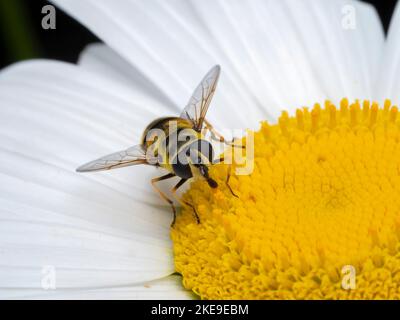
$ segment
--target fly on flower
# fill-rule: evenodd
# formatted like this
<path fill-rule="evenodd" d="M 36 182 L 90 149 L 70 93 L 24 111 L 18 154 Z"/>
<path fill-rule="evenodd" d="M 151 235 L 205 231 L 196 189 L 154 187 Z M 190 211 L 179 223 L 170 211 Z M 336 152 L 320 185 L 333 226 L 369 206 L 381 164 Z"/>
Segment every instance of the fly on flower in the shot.
<path fill-rule="evenodd" d="M 195 90 L 187 105 L 179 117 L 166 117 L 157 119 L 150 123 L 144 131 L 140 144 L 119 152 L 108 155 L 88 163 L 78 168 L 77 172 L 89 172 L 107 170 L 141 164 L 156 166 L 167 170 L 168 174 L 152 179 L 151 183 L 163 199 L 169 203 L 172 208 L 174 215 L 172 226 L 174 225 L 176 217 L 176 209 L 172 200 L 162 191 L 157 187 L 156 183 L 178 176 L 180 180 L 172 190 L 172 194 L 180 204 L 184 204 L 192 208 L 198 224 L 200 219 L 193 205 L 176 197 L 177 190 L 190 179 L 196 176 L 203 177 L 211 188 L 218 188 L 218 183 L 209 176 L 209 166 L 223 162 L 224 156 L 214 160 L 214 152 L 212 144 L 204 138 L 209 130 L 212 138 L 234 147 L 242 147 L 226 141 L 205 118 L 217 85 L 221 68 L 217 65 L 209 71 Z M 236 196 L 229 185 L 230 169 L 225 182 L 233 196 Z"/>

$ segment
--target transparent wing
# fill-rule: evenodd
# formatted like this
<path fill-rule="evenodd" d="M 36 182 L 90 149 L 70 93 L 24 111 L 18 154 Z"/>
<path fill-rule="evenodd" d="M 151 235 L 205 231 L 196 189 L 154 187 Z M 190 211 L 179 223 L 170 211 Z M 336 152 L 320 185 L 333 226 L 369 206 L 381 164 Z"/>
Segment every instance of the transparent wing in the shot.
<path fill-rule="evenodd" d="M 89 172 L 107 170 L 140 164 L 150 164 L 150 160 L 146 158 L 146 153 L 141 145 L 137 145 L 122 151 L 111 154 L 90 162 L 76 169 L 77 172 Z"/>
<path fill-rule="evenodd" d="M 187 105 L 179 117 L 190 120 L 193 124 L 195 130 L 200 131 L 203 126 L 203 122 L 215 91 L 220 74 L 221 69 L 219 65 L 216 65 L 209 71 L 195 90 Z"/>

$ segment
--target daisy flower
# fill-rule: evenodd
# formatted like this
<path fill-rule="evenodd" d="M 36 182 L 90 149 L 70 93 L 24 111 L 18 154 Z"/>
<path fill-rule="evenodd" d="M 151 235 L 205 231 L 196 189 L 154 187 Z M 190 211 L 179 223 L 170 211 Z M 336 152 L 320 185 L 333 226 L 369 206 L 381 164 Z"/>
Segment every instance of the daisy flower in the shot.
<path fill-rule="evenodd" d="M 359 1 L 275 0 L 183 0 L 165 1 L 53 0 L 55 4 L 70 14 L 101 38 L 105 44 L 90 45 L 82 54 L 77 64 L 41 60 L 19 63 L 0 72 L 0 216 L 0 296 L 4 298 L 82 298 L 179 299 L 199 297 L 205 299 L 366 299 L 400 298 L 400 138 L 398 108 L 399 91 L 400 8 L 395 13 L 389 35 L 386 40 L 377 13 L 372 7 Z M 212 191 L 203 180 L 195 180 L 184 195 L 197 208 L 202 223 L 197 224 L 190 209 L 183 207 L 172 230 L 170 209 L 152 190 L 150 180 L 157 175 L 155 168 L 145 166 L 86 175 L 76 173 L 75 169 L 85 162 L 138 143 L 141 133 L 148 123 L 160 116 L 179 115 L 200 78 L 216 63 L 222 66 L 221 78 L 207 118 L 217 128 L 249 128 L 254 131 L 254 172 L 249 175 L 231 177 L 231 185 L 238 198 L 232 196 L 223 188 Z M 210 173 L 218 182 L 225 178 L 225 165 L 214 165 Z"/>

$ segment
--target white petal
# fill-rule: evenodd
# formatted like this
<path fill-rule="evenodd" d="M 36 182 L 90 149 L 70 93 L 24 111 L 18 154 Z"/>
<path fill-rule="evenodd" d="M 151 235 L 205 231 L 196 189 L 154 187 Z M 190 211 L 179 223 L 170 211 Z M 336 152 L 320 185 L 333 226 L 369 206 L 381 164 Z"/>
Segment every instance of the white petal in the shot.
<path fill-rule="evenodd" d="M 87 290 L 62 290 L 58 289 L 54 290 L 10 290 L 6 291 L 0 289 L 0 298 L 5 299 L 77 299 L 100 300 L 104 299 L 119 300 L 142 300 L 146 299 L 151 300 L 181 300 L 194 299 L 197 297 L 190 292 L 184 289 L 181 283 L 181 277 L 179 276 L 173 275 L 166 278 L 145 283 L 134 286 L 129 286 L 106 288 Z"/>
<path fill-rule="evenodd" d="M 51 61 L 44 62 L 39 61 L 20 64 L 4 71 L 0 75 L 2 100 L 4 104 L 1 110 L 3 116 L 0 119 L 0 139 L 3 135 L 2 147 L 17 152 L 22 152 L 36 159 L 46 159 L 47 163 L 71 170 L 86 162 L 115 151 L 123 149 L 139 142 L 144 127 L 158 115 L 152 106 L 158 103 L 153 100 L 139 101 L 134 92 L 127 93 L 121 87 L 96 76 L 73 65 Z M 80 175 L 80 179 L 99 182 L 115 189 L 119 193 L 134 199 L 152 203 L 158 198 L 145 181 L 156 172 L 152 168 L 145 167 L 138 170 L 131 168 L 90 175 Z M 16 126 L 22 123 L 24 130 L 18 130 Z"/>
<path fill-rule="evenodd" d="M 146 1 L 120 0 L 117 5 L 107 0 L 84 1 L 76 0 L 53 0 L 59 5 L 92 30 L 117 52 L 150 79 L 166 95 L 177 105 L 184 105 L 196 84 L 209 67 L 217 63 L 222 65 L 223 72 L 214 102 L 208 116 L 217 127 L 228 126 L 232 128 L 255 127 L 261 119 L 277 116 L 282 108 L 297 107 L 328 98 L 335 101 L 343 97 L 370 97 L 372 93 L 372 82 L 383 42 L 383 32 L 375 11 L 369 6 L 355 1 L 289 0 L 283 1 L 243 0 L 163 1 Z M 345 30 L 342 25 L 343 9 L 347 3 L 355 7 L 357 16 L 357 26 L 355 30 Z"/>
<path fill-rule="evenodd" d="M 398 105 L 400 102 L 400 84 L 399 80 L 400 64 L 400 6 L 399 2 L 392 17 L 388 37 L 382 61 L 382 66 L 379 80 L 377 83 L 377 95 L 379 100 L 388 99 L 392 99 L 393 103 Z"/>
<path fill-rule="evenodd" d="M 343 97 L 347 97 L 351 99 L 362 98 L 370 98 L 372 94 L 377 71 L 382 53 L 384 41 L 384 33 L 378 16 L 374 8 L 370 5 L 356 1 L 337 0 L 331 1 L 297 1 L 285 0 L 286 8 L 290 10 L 296 32 L 303 47 L 310 67 L 320 85 L 323 89 L 326 97 L 336 102 Z M 348 19 L 353 19 L 350 12 L 354 12 L 354 29 L 346 25 Z M 281 27 L 282 31 L 286 29 Z"/>
<path fill-rule="evenodd" d="M 100 77 L 104 77 L 115 83 L 130 90 L 135 90 L 135 94 L 139 96 L 144 96 L 147 98 L 157 99 L 160 105 L 154 105 L 161 108 L 153 110 L 154 111 L 161 115 L 175 115 L 180 114 L 182 107 L 177 106 L 152 83 L 131 64 L 106 45 L 102 44 L 90 44 L 81 54 L 79 60 L 79 65 L 88 70 L 96 74 Z"/>
<path fill-rule="evenodd" d="M 143 124 L 155 117 L 151 108 L 151 100 L 147 98 L 147 105 L 136 104 L 134 91 L 129 93 L 118 86 L 70 64 L 42 61 L 19 64 L 0 73 L 0 158 L 0 288 L 41 288 L 42 272 L 46 266 L 54 266 L 57 271 L 57 288 L 113 286 L 132 284 L 166 276 L 174 272 L 169 231 L 172 213 L 163 206 L 153 205 L 162 203 L 150 188 L 149 178 L 157 173 L 151 168 L 132 168 L 85 175 L 76 173 L 75 168 L 84 162 L 139 142 L 137 133 L 143 130 Z"/>

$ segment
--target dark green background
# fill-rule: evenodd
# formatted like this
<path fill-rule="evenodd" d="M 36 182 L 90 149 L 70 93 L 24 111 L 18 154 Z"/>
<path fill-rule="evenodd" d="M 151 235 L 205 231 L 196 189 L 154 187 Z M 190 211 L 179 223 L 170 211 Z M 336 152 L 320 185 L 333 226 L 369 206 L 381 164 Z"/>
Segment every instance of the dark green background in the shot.
<path fill-rule="evenodd" d="M 93 34 L 60 10 L 57 10 L 57 30 L 42 30 L 41 23 L 43 15 L 41 12 L 42 7 L 50 3 L 44 0 L 0 0 L 0 47 L 1 53 L 0 64 L 0 68 L 17 61 L 32 58 L 48 58 L 75 62 L 82 49 L 89 43 L 100 41 Z M 398 0 L 365 0 L 376 6 L 386 29 L 388 25 L 395 5 Z M 117 2 L 119 0 L 108 0 Z"/>

